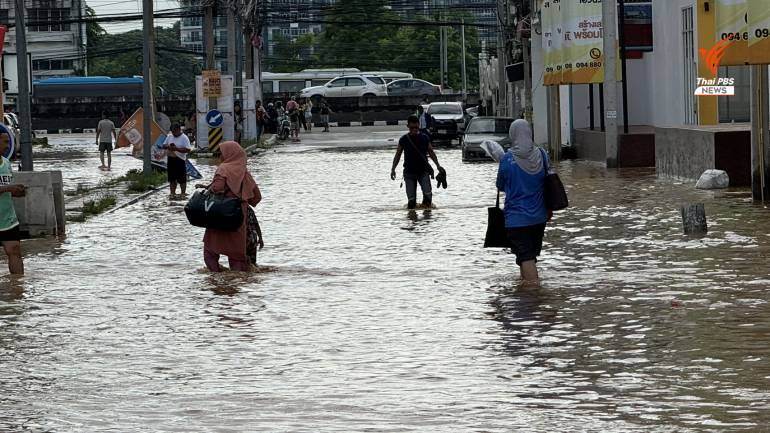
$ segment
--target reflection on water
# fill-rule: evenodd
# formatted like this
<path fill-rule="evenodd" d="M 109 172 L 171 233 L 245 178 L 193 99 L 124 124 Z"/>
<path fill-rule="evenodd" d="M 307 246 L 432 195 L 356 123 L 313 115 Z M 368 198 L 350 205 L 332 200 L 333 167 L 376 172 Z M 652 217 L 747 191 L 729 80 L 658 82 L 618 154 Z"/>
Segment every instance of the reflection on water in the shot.
<path fill-rule="evenodd" d="M 767 259 L 770 255 L 769 214 L 739 193 L 695 191 L 691 186 L 657 179 L 652 170 L 608 170 L 587 162 L 564 162 L 560 167 L 573 207 L 558 213 L 548 228 L 540 267 L 543 287 L 519 287 L 514 257 L 502 250 L 482 249 L 487 207 L 495 202 L 494 164 L 461 164 L 458 150 L 441 150 L 438 156 L 450 175 L 450 189 L 434 191 L 435 210 L 406 211 L 404 190 L 387 178 L 393 150 L 369 150 L 357 152 L 283 151 L 265 153 L 250 163 L 266 199 L 257 209 L 267 247 L 259 253 L 260 272 L 210 274 L 203 271 L 202 230 L 187 225 L 182 208 L 158 193 L 135 205 L 71 226 L 67 238 L 51 252 L 25 245 L 27 275 L 16 282 L 0 277 L 0 430 L 9 431 L 631 431 L 762 431 L 770 422 L 770 367 Z M 698 240 L 682 235 L 679 205 L 690 202 L 705 202 L 711 231 Z M 72 169 L 86 180 L 95 176 L 84 169 Z M 209 178 L 215 168 L 200 163 L 201 171 Z"/>

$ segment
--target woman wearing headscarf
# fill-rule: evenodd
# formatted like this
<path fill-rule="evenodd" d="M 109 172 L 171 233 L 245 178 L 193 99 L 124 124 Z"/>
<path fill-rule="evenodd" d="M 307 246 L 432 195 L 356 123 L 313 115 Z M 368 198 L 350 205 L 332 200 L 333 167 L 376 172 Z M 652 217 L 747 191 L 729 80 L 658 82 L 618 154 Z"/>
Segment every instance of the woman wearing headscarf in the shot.
<path fill-rule="evenodd" d="M 247 157 L 245 152 L 239 144 L 233 141 L 221 143 L 220 149 L 221 155 L 221 162 L 216 171 L 212 183 L 209 187 L 210 191 L 217 194 L 224 194 L 228 197 L 239 197 L 242 201 L 242 209 L 244 216 L 243 223 L 238 231 L 232 232 L 210 229 L 206 229 L 204 237 L 204 260 L 208 269 L 213 272 L 221 272 L 219 262 L 220 254 L 228 257 L 231 270 L 240 271 L 248 271 L 250 267 L 250 262 L 247 257 L 247 231 L 249 218 L 248 207 L 257 205 L 262 198 L 258 185 L 247 169 Z"/>
<path fill-rule="evenodd" d="M 505 203 L 504 208 L 505 224 L 514 254 L 516 254 L 516 262 L 520 267 L 522 279 L 526 281 L 538 281 L 538 272 L 536 266 L 537 258 L 541 251 L 546 222 L 550 219 L 550 213 L 546 208 L 544 197 L 544 182 L 547 174 L 545 167 L 550 167 L 546 153 L 533 144 L 531 127 L 525 119 L 517 119 L 511 125 L 509 130 L 512 146 L 500 160 L 497 181 L 497 190 L 505 192 Z"/>

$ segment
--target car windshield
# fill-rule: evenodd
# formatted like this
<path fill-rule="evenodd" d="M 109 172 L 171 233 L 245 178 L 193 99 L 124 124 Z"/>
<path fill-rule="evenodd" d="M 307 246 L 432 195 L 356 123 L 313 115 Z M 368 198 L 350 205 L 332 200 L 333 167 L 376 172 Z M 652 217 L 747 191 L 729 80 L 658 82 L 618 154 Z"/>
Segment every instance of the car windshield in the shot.
<path fill-rule="evenodd" d="M 383 79 L 379 77 L 375 76 L 367 76 L 366 78 L 376 84 L 385 84 Z"/>
<path fill-rule="evenodd" d="M 435 114 L 462 114 L 462 110 L 460 105 L 448 104 L 444 104 L 440 105 L 431 105 L 428 109 L 428 113 L 432 115 Z"/>
<path fill-rule="evenodd" d="M 510 125 L 513 121 L 510 119 L 481 119 L 477 118 L 472 120 L 468 128 L 467 133 L 479 133 L 500 134 L 504 134 L 508 133 Z"/>

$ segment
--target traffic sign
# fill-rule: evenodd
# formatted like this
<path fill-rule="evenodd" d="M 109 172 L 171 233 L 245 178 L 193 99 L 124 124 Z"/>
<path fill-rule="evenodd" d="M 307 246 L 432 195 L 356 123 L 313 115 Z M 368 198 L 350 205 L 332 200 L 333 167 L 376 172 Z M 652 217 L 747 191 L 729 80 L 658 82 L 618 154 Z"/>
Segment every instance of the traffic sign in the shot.
<path fill-rule="evenodd" d="M 5 152 L 2 156 L 10 160 L 14 153 L 15 147 L 15 139 L 13 131 L 8 127 L 2 123 L 2 119 L 0 119 L 0 133 L 5 133 L 8 137 L 8 147 Z"/>
<path fill-rule="evenodd" d="M 213 109 L 208 111 L 206 115 L 206 122 L 209 126 L 213 128 L 217 128 L 221 126 L 225 117 L 223 115 L 219 110 Z"/>
<path fill-rule="evenodd" d="M 215 153 L 219 151 L 219 147 L 223 140 L 223 132 L 222 128 L 209 128 L 208 135 L 208 147 L 210 152 Z"/>

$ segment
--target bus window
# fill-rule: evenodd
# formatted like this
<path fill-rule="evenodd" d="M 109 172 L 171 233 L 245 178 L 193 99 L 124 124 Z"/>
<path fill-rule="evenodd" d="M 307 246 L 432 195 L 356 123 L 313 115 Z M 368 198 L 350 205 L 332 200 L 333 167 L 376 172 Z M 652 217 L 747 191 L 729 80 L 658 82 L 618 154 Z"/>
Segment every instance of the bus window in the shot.
<path fill-rule="evenodd" d="M 300 92 L 305 86 L 305 81 L 279 81 L 279 92 Z"/>
<path fill-rule="evenodd" d="M 270 94 L 274 93 L 273 85 L 273 81 L 263 81 L 262 84 L 262 93 L 265 94 Z"/>
<path fill-rule="evenodd" d="M 322 86 L 329 82 L 329 79 L 323 79 L 321 80 L 312 80 L 311 82 L 311 86 Z"/>

